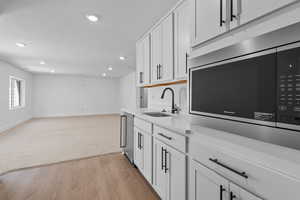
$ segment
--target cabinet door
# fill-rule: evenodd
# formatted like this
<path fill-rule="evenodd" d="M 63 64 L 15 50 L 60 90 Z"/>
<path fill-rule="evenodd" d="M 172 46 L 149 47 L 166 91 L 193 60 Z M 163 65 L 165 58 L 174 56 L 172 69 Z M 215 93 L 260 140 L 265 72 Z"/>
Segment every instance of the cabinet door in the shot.
<path fill-rule="evenodd" d="M 144 67 L 143 64 L 144 66 L 143 52 L 144 50 L 143 45 L 143 41 L 139 41 L 138 43 L 137 41 L 136 48 L 136 62 L 137 68 L 136 66 L 137 70 L 136 71 L 137 75 L 136 82 L 137 80 L 137 85 L 140 86 L 143 84 L 143 71 Z"/>
<path fill-rule="evenodd" d="M 212 38 L 217 36 L 226 31 L 226 23 L 220 23 L 224 21 L 226 21 L 226 0 L 191 0 L 193 3 L 194 8 L 193 11 L 194 12 L 193 21 L 194 21 L 192 26 L 194 29 L 192 35 L 193 35 L 192 40 L 193 38 L 193 46 L 204 42 Z M 221 7 L 222 9 L 222 18 L 221 15 Z"/>
<path fill-rule="evenodd" d="M 138 169 L 142 172 L 143 172 L 144 166 L 144 155 L 142 146 L 143 144 L 143 136 L 140 130 L 136 128 L 135 127 L 134 134 L 134 162 Z"/>
<path fill-rule="evenodd" d="M 153 186 L 156 191 L 162 200 L 168 199 L 167 198 L 167 173 L 166 175 L 164 168 L 165 156 L 165 145 L 156 139 L 154 139 L 153 152 L 153 162 L 154 160 L 153 167 Z"/>
<path fill-rule="evenodd" d="M 144 176 L 150 184 L 151 182 L 152 184 L 152 136 L 144 133 L 145 134 L 142 134 L 143 141 L 142 145 L 144 157 L 144 165 L 143 172 L 142 172 Z"/>
<path fill-rule="evenodd" d="M 159 25 L 152 31 L 151 36 L 151 56 L 152 60 L 151 65 L 151 82 L 156 82 L 159 80 L 158 77 L 158 66 L 161 65 L 162 61 L 162 41 L 161 43 L 162 35 L 162 29 L 161 25 Z"/>
<path fill-rule="evenodd" d="M 149 78 L 151 77 L 149 76 L 150 70 L 150 35 L 147 35 L 143 40 L 143 78 L 142 76 L 143 80 L 144 85 L 145 84 L 149 84 L 150 82 Z"/>
<path fill-rule="evenodd" d="M 174 29 L 174 39 L 175 43 L 174 50 L 175 48 L 174 71 L 175 79 L 182 79 L 186 78 L 188 68 L 187 67 L 187 63 L 188 55 L 190 52 L 190 37 L 191 17 L 190 0 L 185 0 L 174 12 L 174 20 L 175 24 Z"/>
<path fill-rule="evenodd" d="M 162 29 L 162 62 L 160 63 L 159 70 L 159 77 L 158 77 L 160 81 L 171 81 L 173 78 L 173 70 L 174 66 L 173 55 L 174 48 L 173 39 L 173 14 L 171 14 L 163 21 L 161 25 Z"/>
<path fill-rule="evenodd" d="M 189 194 L 190 200 L 217 200 L 228 199 L 228 194 L 229 183 L 228 181 L 211 170 L 200 164 L 194 161 L 191 161 L 190 166 L 190 181 L 189 188 L 190 186 Z"/>
<path fill-rule="evenodd" d="M 262 199 L 250 193 L 238 186 L 232 183 L 230 183 L 230 200 L 262 200 Z"/>
<path fill-rule="evenodd" d="M 167 147 L 167 150 L 165 154 L 167 162 L 166 166 L 167 170 L 166 170 L 168 177 L 168 182 L 167 180 L 168 185 L 167 190 L 167 200 L 185 200 L 186 198 L 186 156 L 182 153 L 170 147 Z"/>
<path fill-rule="evenodd" d="M 284 6 L 297 1 L 298 0 L 270 0 L 266 1 L 256 0 L 231 0 L 233 10 L 232 13 L 237 18 L 232 19 L 231 26 L 231 28 L 235 27 L 239 25 L 243 24 L 260 17 Z"/>

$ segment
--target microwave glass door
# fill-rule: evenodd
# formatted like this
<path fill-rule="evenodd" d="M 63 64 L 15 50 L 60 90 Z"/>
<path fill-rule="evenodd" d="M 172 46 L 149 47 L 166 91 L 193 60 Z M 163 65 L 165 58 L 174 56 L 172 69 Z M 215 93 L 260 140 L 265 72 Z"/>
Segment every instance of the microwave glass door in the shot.
<path fill-rule="evenodd" d="M 268 121 L 275 122 L 276 102 L 276 55 L 275 51 L 267 51 L 262 53 L 258 53 L 226 61 L 215 65 L 199 67 L 191 70 L 190 79 L 191 88 L 190 107 L 190 112 L 193 114 L 198 114 L 211 116 L 222 117 L 236 120 L 247 121 L 246 119 Z"/>

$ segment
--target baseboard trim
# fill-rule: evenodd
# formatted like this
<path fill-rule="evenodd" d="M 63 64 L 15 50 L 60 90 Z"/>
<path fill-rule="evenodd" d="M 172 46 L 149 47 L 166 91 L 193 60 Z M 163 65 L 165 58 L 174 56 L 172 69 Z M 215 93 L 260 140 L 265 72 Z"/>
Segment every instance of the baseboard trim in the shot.
<path fill-rule="evenodd" d="M 7 126 L 1 127 L 0 128 L 0 134 L 1 134 L 6 131 L 8 131 L 12 129 L 16 128 L 16 127 L 21 125 L 34 118 L 30 117 L 28 117 L 28 118 L 21 120 L 18 121 L 14 123 Z"/>
<path fill-rule="evenodd" d="M 45 167 L 51 166 L 59 164 L 67 163 L 68 162 L 78 161 L 83 160 L 90 159 L 103 156 L 107 156 L 117 154 L 121 154 L 121 152 L 112 152 L 108 153 L 101 154 L 90 156 L 78 158 L 70 159 L 62 161 L 55 162 L 47 164 L 38 165 L 26 167 L 22 168 L 14 169 L 3 172 L 0 173 L 0 177 L 9 173 L 25 170 L 30 169 Z"/>
<path fill-rule="evenodd" d="M 118 112 L 115 112 L 111 113 L 102 113 L 96 114 L 98 113 L 84 114 L 68 115 L 57 115 L 41 116 L 34 116 L 33 119 L 40 119 L 55 118 L 59 118 L 74 117 L 86 117 L 99 116 L 116 115 L 120 115 L 120 113 Z"/>

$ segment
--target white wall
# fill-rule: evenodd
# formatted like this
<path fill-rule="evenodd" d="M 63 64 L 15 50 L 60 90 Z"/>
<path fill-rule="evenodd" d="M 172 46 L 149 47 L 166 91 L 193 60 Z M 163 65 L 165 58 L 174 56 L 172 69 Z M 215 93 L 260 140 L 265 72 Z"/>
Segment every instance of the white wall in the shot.
<path fill-rule="evenodd" d="M 125 108 L 131 110 L 135 110 L 136 108 L 137 102 L 136 89 L 136 76 L 135 72 L 133 72 L 125 76 L 120 79 L 120 90 L 121 108 Z"/>
<path fill-rule="evenodd" d="M 152 110 L 159 110 L 166 109 L 169 111 L 171 110 L 172 100 L 172 96 L 170 91 L 167 91 L 165 95 L 164 99 L 160 99 L 163 91 L 166 87 L 170 87 L 174 90 L 175 98 L 174 97 L 175 104 L 181 108 L 181 112 L 183 113 L 187 113 L 187 85 L 185 84 L 177 84 L 179 85 L 174 85 L 163 87 L 159 87 L 149 88 L 148 91 L 148 108 Z"/>
<path fill-rule="evenodd" d="M 32 81 L 32 74 L 21 70 L 5 62 L 0 61 L 0 132 L 6 130 L 15 126 L 20 123 L 32 118 Z M 14 110 L 9 110 L 9 76 L 15 76 L 25 80 L 25 88 L 26 86 L 25 95 L 25 107 L 20 109 Z"/>
<path fill-rule="evenodd" d="M 92 114 L 104 114 L 119 113 L 120 108 L 119 79 L 104 79 L 88 77 L 78 76 L 52 75 L 34 75 L 33 80 L 33 101 L 34 105 L 33 110 L 34 117 L 44 117 L 67 116 L 94 115 Z"/>

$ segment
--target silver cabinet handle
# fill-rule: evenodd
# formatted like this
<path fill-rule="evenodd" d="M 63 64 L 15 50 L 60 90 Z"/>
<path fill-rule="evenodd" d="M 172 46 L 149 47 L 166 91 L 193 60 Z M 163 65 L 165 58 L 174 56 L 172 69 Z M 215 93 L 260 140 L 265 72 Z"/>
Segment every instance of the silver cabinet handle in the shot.
<path fill-rule="evenodd" d="M 125 148 L 127 145 L 127 116 L 125 115 L 121 115 L 120 118 L 120 148 Z M 123 137 L 124 139 L 123 134 L 123 129 L 124 131 L 123 124 L 123 119 L 125 119 L 125 141 L 123 144 Z"/>
<path fill-rule="evenodd" d="M 167 136 L 162 133 L 159 133 L 157 134 L 169 140 L 172 140 L 172 137 Z"/>

